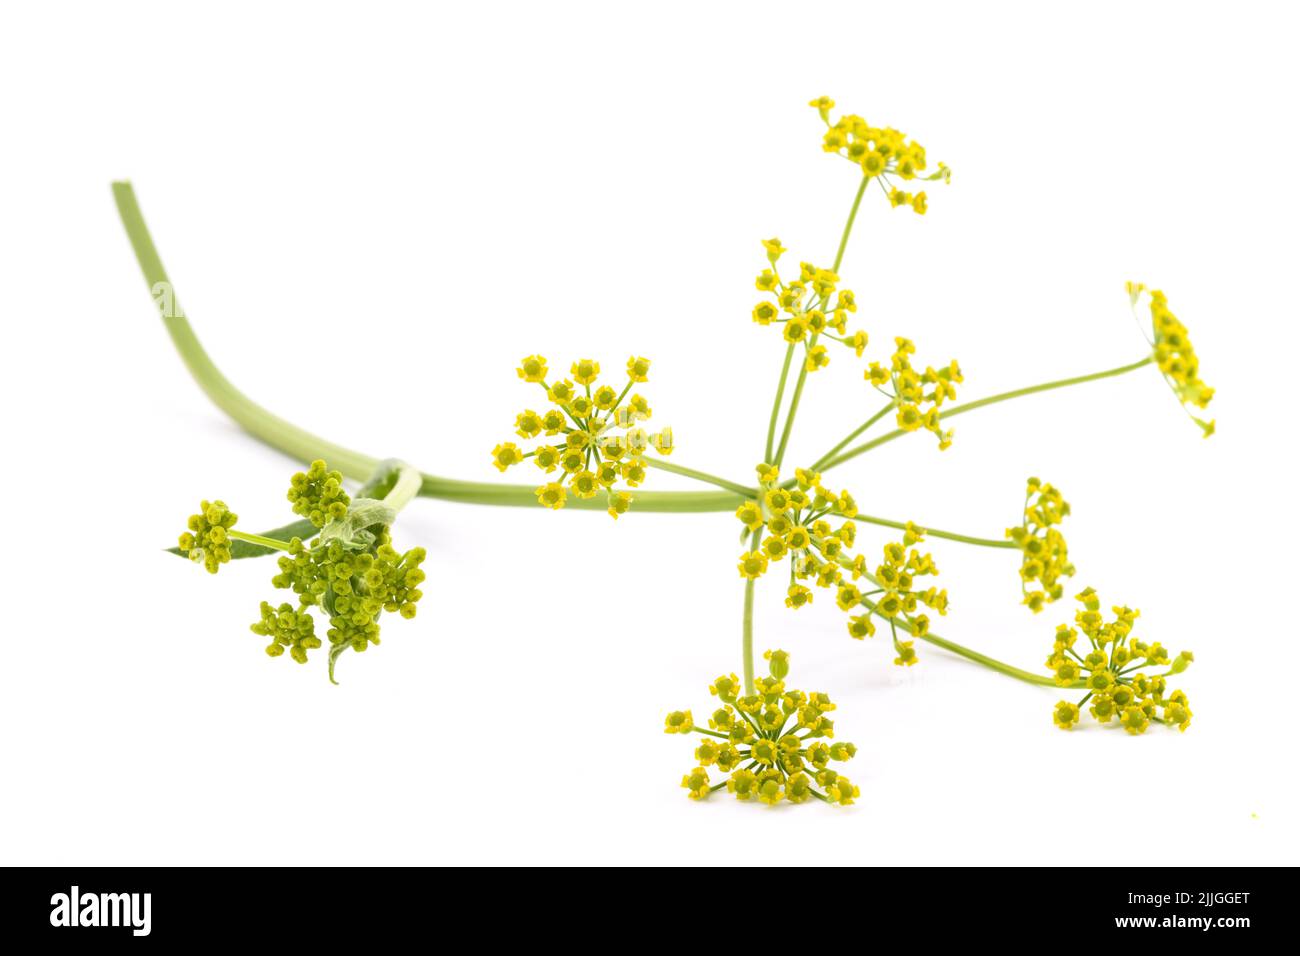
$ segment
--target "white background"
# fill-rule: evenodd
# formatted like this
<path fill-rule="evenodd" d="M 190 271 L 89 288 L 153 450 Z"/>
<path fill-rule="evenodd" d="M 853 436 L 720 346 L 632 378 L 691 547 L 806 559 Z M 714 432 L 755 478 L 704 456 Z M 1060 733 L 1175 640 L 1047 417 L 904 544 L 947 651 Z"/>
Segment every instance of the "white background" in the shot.
<path fill-rule="evenodd" d="M 0 858 L 6 863 L 740 863 L 776 851 L 806 863 L 1296 864 L 1292 438 L 1297 193 L 1293 6 L 928 4 L 909 18 L 894 4 L 225 5 L 35 5 L 0 20 L 0 305 L 5 473 Z M 109 180 L 130 177 L 192 322 L 230 378 L 271 409 L 338 442 L 450 476 L 493 481 L 488 452 L 536 396 L 514 377 L 520 355 L 595 356 L 616 370 L 633 351 L 656 362 L 645 393 L 679 442 L 674 461 L 748 481 L 759 454 L 783 345 L 749 320 L 762 236 L 779 235 L 797 258 L 829 261 L 857 181 L 851 166 L 820 151 L 821 123 L 805 101 L 824 92 L 874 123 L 903 129 L 956 171 L 921 218 L 868 195 L 842 270 L 879 359 L 896 333 L 915 338 L 923 362 L 962 361 L 966 398 L 1133 361 L 1144 354 L 1122 287 L 1132 277 L 1165 289 L 1200 353 L 1220 434 L 1204 442 L 1153 370 L 961 416 L 953 449 L 940 455 L 927 436 L 892 444 L 834 473 L 868 511 L 994 538 L 1018 518 L 1026 475 L 1058 483 L 1075 508 L 1065 528 L 1082 585 L 1142 609 L 1142 635 L 1197 655 L 1183 681 L 1196 715 L 1188 733 L 1053 729 L 1053 690 L 1025 686 L 922 645 L 922 663 L 903 673 L 886 642 L 853 643 L 828 595 L 794 616 L 771 580 L 759 590 L 757 644 L 793 652 L 792 683 L 836 696 L 838 736 L 857 742 L 855 809 L 692 803 L 678 786 L 693 744 L 659 731 L 668 709 L 709 710 L 708 681 L 741 665 L 737 525 L 730 515 L 608 517 L 416 501 L 398 524 L 398 543 L 429 548 L 427 596 L 415 621 L 386 623 L 383 647 L 342 659 L 334 688 L 323 665 L 268 659 L 247 627 L 270 588 L 266 563 L 231 565 L 215 579 L 163 552 L 201 497 L 224 496 L 251 531 L 289 520 L 282 489 L 295 463 L 242 435 L 191 384 L 159 322 L 111 204 Z M 941 633 L 1030 669 L 1042 664 L 1064 604 L 1035 617 L 1017 604 L 1016 554 L 933 543 L 953 605 Z M 875 408 L 856 361 L 838 354 L 809 384 L 791 456 L 807 462 Z M 650 488 L 692 487 L 655 473 Z M 887 540 L 864 527 L 864 551 Z"/>

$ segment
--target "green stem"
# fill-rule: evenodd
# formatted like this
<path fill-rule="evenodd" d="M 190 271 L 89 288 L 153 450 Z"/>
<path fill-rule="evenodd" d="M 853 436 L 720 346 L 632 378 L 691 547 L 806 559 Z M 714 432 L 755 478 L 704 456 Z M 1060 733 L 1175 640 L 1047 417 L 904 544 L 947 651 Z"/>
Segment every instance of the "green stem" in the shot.
<path fill-rule="evenodd" d="M 291 457 L 304 462 L 323 459 L 346 476 L 359 481 L 368 478 L 381 462 L 375 458 L 325 440 L 275 415 L 243 394 L 222 374 L 203 347 L 176 300 L 174 291 L 149 233 L 130 182 L 114 182 L 113 191 L 116 205 L 146 282 L 159 307 L 167 331 L 188 370 L 210 400 L 253 436 Z M 421 496 L 475 504 L 537 507 L 534 486 L 464 481 L 424 473 L 418 492 Z M 734 510 L 745 498 L 733 492 L 649 492 L 637 492 L 635 510 L 650 512 L 717 512 Z M 606 503 L 598 498 L 584 500 L 571 495 L 565 509 L 605 510 Z"/>
<path fill-rule="evenodd" d="M 795 418 L 806 382 L 808 372 L 806 362 L 801 367 L 789 407 L 780 442 L 774 459 L 772 463 L 779 467 L 783 461 L 784 455 L 792 430 Z"/>
<path fill-rule="evenodd" d="M 782 463 L 784 455 L 791 433 L 808 373 L 807 363 L 802 363 L 775 458 L 772 463 L 778 466 Z M 844 227 L 831 271 L 838 274 L 861 202 L 863 196 L 870 181 L 868 177 L 864 176 L 859 186 Z M 817 336 L 813 335 L 809 341 L 809 349 L 816 344 Z"/>
<path fill-rule="evenodd" d="M 647 457 L 642 460 L 647 466 L 660 470 L 692 478 L 702 482 L 712 484 L 749 498 L 755 497 L 758 493 L 756 487 L 748 487 L 711 474 L 671 463 L 661 459 Z"/>
<path fill-rule="evenodd" d="M 747 578 L 745 586 L 742 631 L 744 681 L 747 695 L 755 694 L 753 643 L 753 610 L 756 578 Z M 753 532 L 750 539 L 749 551 L 757 550 L 760 541 L 761 529 Z"/>
<path fill-rule="evenodd" d="M 830 459 L 846 447 L 849 443 L 869 429 L 892 410 L 897 405 L 897 399 L 890 401 L 886 406 L 872 416 L 827 452 L 821 456 L 817 460 L 811 467 L 811 471 L 817 471 L 822 468 L 826 461 Z"/>
<path fill-rule="evenodd" d="M 927 536 L 968 544 L 994 548 L 1015 549 L 1019 547 L 1016 543 L 1005 539 L 989 539 L 970 536 L 924 527 Z M 858 513 L 853 520 L 903 530 L 907 527 L 907 523 Z"/>
<path fill-rule="evenodd" d="M 932 632 L 918 636 L 922 640 L 983 665 L 1003 674 L 1025 682 L 1041 686 L 1059 686 L 1053 678 L 1032 673 L 1005 663 L 946 639 Z M 1082 687 L 1082 682 L 1078 682 L 1075 686 Z M 906 630 L 906 623 L 902 624 Z"/>
<path fill-rule="evenodd" d="M 917 634 L 914 626 L 904 616 L 887 617 L 879 612 L 876 604 L 863 596 L 859 602 L 861 606 L 890 623 L 891 627 L 902 629 L 913 638 L 917 638 L 988 667 L 998 672 L 1022 681 L 1040 686 L 1059 686 L 1053 678 L 1021 669 L 946 639 L 935 633 Z M 1079 689 L 1084 687 L 1083 681 L 1076 681 L 1067 689 Z M 846 567 L 851 564 L 845 556 L 840 556 L 839 563 Z M 867 574 L 866 579 L 879 585 L 878 580 L 871 574 Z"/>
<path fill-rule="evenodd" d="M 772 463 L 773 457 L 773 448 L 776 428 L 789 370 L 795 349 L 795 343 L 789 343 L 781 372 L 769 422 L 764 458 L 764 463 Z"/>
<path fill-rule="evenodd" d="M 228 530 L 227 534 L 231 538 L 272 549 L 287 552 L 291 550 L 290 543 L 262 535 L 232 530 Z"/>
<path fill-rule="evenodd" d="M 1153 357 L 1147 356 L 1141 360 L 1122 366 L 1090 374 L 1058 380 L 1013 390 L 952 407 L 940 414 L 940 419 L 947 419 L 989 405 L 1032 394 L 1071 386 L 1116 376 L 1141 368 L 1153 362 Z M 898 429 L 830 458 L 821 465 L 822 470 L 828 470 L 855 457 L 907 434 L 904 430 Z"/>
<path fill-rule="evenodd" d="M 403 463 L 398 465 L 398 470 L 396 479 L 392 486 L 382 498 L 384 504 L 399 512 L 420 492 L 423 478 L 419 470 Z"/>
<path fill-rule="evenodd" d="M 846 224 L 843 230 L 836 256 L 831 271 L 838 273 L 862 198 L 869 183 L 869 178 L 864 176 L 855 196 Z"/>

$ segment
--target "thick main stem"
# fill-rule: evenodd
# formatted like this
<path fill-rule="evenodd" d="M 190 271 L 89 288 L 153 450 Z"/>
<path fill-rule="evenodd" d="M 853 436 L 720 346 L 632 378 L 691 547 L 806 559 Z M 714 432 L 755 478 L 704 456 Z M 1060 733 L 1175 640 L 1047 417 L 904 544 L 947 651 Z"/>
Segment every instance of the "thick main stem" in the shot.
<path fill-rule="evenodd" d="M 246 431 L 270 446 L 304 463 L 320 457 L 351 479 L 364 480 L 373 473 L 380 460 L 319 437 L 283 419 L 249 399 L 224 376 L 206 352 L 184 314 L 142 216 L 133 188 L 128 182 L 114 182 L 113 193 L 117 208 L 145 279 L 159 307 L 166 328 L 182 360 L 207 396 Z M 461 481 L 422 472 L 419 495 L 466 503 L 506 506 L 537 507 L 534 486 Z M 734 491 L 664 492 L 637 492 L 635 510 L 650 512 L 717 512 L 734 510 L 745 498 Z M 604 500 L 571 497 L 565 509 L 604 510 Z"/>

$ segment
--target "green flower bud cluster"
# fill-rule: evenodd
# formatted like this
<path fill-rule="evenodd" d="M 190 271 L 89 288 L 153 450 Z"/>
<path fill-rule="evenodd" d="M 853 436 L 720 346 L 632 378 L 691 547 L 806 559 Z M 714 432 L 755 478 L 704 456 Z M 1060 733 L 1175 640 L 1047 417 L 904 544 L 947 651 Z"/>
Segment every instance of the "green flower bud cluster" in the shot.
<path fill-rule="evenodd" d="M 251 626 L 254 633 L 272 638 L 272 643 L 265 648 L 268 655 L 278 658 L 288 647 L 291 658 L 301 663 L 307 663 L 307 650 L 321 647 L 321 640 L 314 635 L 314 618 L 303 609 L 296 612 L 289 603 L 282 603 L 277 609 L 266 602 L 261 602 L 261 620 Z"/>
<path fill-rule="evenodd" d="M 269 549 L 279 548 L 278 573 L 271 579 L 274 587 L 295 592 L 298 604 L 261 602 L 260 619 L 251 625 L 253 633 L 272 639 L 265 652 L 272 657 L 282 656 L 287 649 L 292 660 L 306 664 L 309 650 L 322 647 L 310 609 L 319 608 L 329 619 L 329 674 L 332 681 L 336 658 L 349 647 L 359 652 L 380 641 L 379 619 L 385 611 L 413 619 L 423 592 L 425 549 L 418 547 L 402 553 L 393 548 L 388 526 L 402 502 L 361 497 L 354 502 L 341 487 L 341 475 L 318 460 L 307 471 L 293 475 L 287 496 L 295 512 L 308 518 L 322 532 L 307 544 L 297 536 L 286 542 L 267 536 L 233 532 L 233 536 Z M 190 517 L 190 531 L 180 537 L 181 550 L 213 572 L 231 557 L 228 544 L 236 518 L 222 502 L 202 502 L 201 514 Z"/>
<path fill-rule="evenodd" d="M 379 644 L 377 619 L 382 612 L 396 612 L 408 619 L 415 617 L 417 603 L 424 594 L 418 586 L 426 578 L 419 566 L 425 558 L 425 549 L 416 547 L 402 555 L 392 548 L 388 536 L 385 532 L 378 539 L 375 552 L 348 553 L 332 543 L 325 548 L 327 573 L 332 577 L 333 610 L 328 635 L 331 644 L 341 648 L 349 645 L 358 651 L 364 651 L 369 643 Z"/>
<path fill-rule="evenodd" d="M 1148 644 L 1130 635 L 1139 611 L 1119 606 L 1111 608 L 1117 619 L 1108 622 L 1102 617 L 1100 601 L 1092 587 L 1076 596 L 1084 608 L 1076 613 L 1074 627 L 1063 624 L 1057 629 L 1053 652 L 1046 663 L 1058 686 L 1086 688 L 1086 695 L 1076 703 L 1060 700 L 1053 709 L 1053 722 L 1063 730 L 1072 729 L 1078 722 L 1084 705 L 1099 723 L 1109 724 L 1113 719 L 1131 735 L 1143 734 L 1153 720 L 1185 731 L 1193 718 L 1186 695 L 1180 690 L 1167 695 L 1166 677 L 1183 672 L 1193 660 L 1193 654 L 1185 650 L 1172 659 L 1160 643 Z M 1168 667 L 1163 673 L 1147 674 L 1146 669 Z M 1078 640 L 1081 632 L 1088 641 L 1087 647 Z"/>
<path fill-rule="evenodd" d="M 393 548 L 387 527 L 379 526 L 350 546 L 343 540 L 323 534 L 306 547 L 298 538 L 289 543 L 289 553 L 278 559 L 280 572 L 271 581 L 278 588 L 292 589 L 298 596 L 303 611 L 317 605 L 329 615 L 329 669 L 331 680 L 338 656 L 349 647 L 360 653 L 380 641 L 379 617 L 385 612 L 398 613 L 407 620 L 415 616 L 425 574 L 420 566 L 427 554 L 420 546 L 401 554 Z M 333 522 L 346 522 L 350 500 L 334 485 L 336 473 L 325 473 L 323 462 L 317 461 L 306 474 L 295 475 L 288 495 L 297 508 L 305 507 L 314 523 L 322 501 Z"/>
<path fill-rule="evenodd" d="M 228 532 L 237 523 L 237 515 L 229 511 L 225 503 L 219 500 L 211 502 L 205 500 L 201 502 L 199 513 L 190 516 L 187 523 L 188 531 L 180 535 L 178 542 L 180 550 L 193 561 L 203 564 L 207 571 L 214 574 L 218 572 L 220 565 L 230 561 L 230 538 Z"/>
<path fill-rule="evenodd" d="M 320 459 L 312 463 L 307 472 L 299 472 L 293 475 L 287 495 L 294 513 L 307 518 L 319 529 L 332 519 L 340 519 L 346 515 L 350 501 L 349 495 L 342 488 L 342 473 L 336 470 L 327 472 L 325 463 Z"/>
<path fill-rule="evenodd" d="M 1007 529 L 1006 536 L 1020 548 L 1023 554 L 1020 575 L 1022 583 L 1023 603 L 1036 613 L 1063 596 L 1065 589 L 1059 578 L 1073 576 L 1075 568 L 1069 561 L 1065 538 L 1056 527 L 1070 512 L 1070 507 L 1056 488 L 1031 476 L 1028 480 L 1022 523 L 1020 527 Z M 1035 583 L 1039 586 L 1031 589 L 1030 585 Z"/>
<path fill-rule="evenodd" d="M 826 742 L 835 735 L 833 723 L 826 715 L 837 708 L 827 695 L 787 689 L 784 681 L 789 669 L 787 652 L 778 650 L 765 652 L 770 676 L 755 681 L 755 693 L 744 695 L 740 681 L 734 674 L 719 676 L 708 689 L 724 705 L 711 714 L 707 729 L 697 726 L 690 711 L 673 711 L 665 720 L 665 733 L 698 733 L 704 736 L 694 755 L 699 765 L 684 776 L 681 783 L 692 799 L 702 799 L 723 788 L 742 801 L 755 801 L 773 806 L 783 800 L 799 804 L 813 798 L 832 804 L 850 805 L 861 792 L 848 778 L 829 767 L 830 761 L 844 762 L 856 755 L 856 747 L 850 742 Z M 729 775 L 716 785 L 709 778 L 710 766 Z"/>

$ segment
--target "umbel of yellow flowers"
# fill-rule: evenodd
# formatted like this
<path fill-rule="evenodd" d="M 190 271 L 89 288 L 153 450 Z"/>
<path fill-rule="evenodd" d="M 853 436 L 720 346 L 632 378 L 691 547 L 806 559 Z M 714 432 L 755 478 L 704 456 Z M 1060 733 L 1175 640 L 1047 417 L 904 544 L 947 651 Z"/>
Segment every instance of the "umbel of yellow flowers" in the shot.
<path fill-rule="evenodd" d="M 860 794 L 859 788 L 830 765 L 851 760 L 857 748 L 847 741 L 833 741 L 835 727 L 828 715 L 837 708 L 827 695 L 787 688 L 788 654 L 780 650 L 769 650 L 763 656 L 769 663 L 769 676 L 758 680 L 754 693 L 746 695 L 736 674 L 718 676 L 708 689 L 721 705 L 709 715 L 707 729 L 696 724 L 690 711 L 672 712 L 665 720 L 665 733 L 702 735 L 694 754 L 697 765 L 683 776 L 681 785 L 692 799 L 703 799 L 724 788 L 739 800 L 774 805 L 784 801 L 798 804 L 814 799 L 830 804 L 851 805 Z M 724 779 L 715 785 L 709 776 L 711 768 L 723 773 Z"/>
<path fill-rule="evenodd" d="M 529 459 L 546 475 L 560 473 L 568 482 L 548 481 L 536 489 L 537 499 L 542 506 L 558 510 L 564 506 L 569 492 L 587 500 L 603 493 L 612 518 L 628 512 L 633 496 L 617 487 L 637 488 L 646 478 L 645 455 L 651 450 L 666 456 L 673 448 L 671 428 L 649 433 L 639 424 L 651 418 L 651 406 L 640 393 L 629 393 L 636 384 L 647 382 L 651 360 L 633 355 L 626 363 L 627 383 L 620 389 L 598 382 L 600 363 L 583 358 L 571 364 L 569 378 L 550 377 L 547 360 L 538 354 L 523 358 L 517 372 L 519 378 L 539 386 L 551 407 L 541 412 L 528 408 L 516 415 L 515 434 L 538 443 L 526 451 L 511 441 L 498 444 L 492 451 L 493 464 L 502 472 Z"/>

